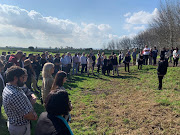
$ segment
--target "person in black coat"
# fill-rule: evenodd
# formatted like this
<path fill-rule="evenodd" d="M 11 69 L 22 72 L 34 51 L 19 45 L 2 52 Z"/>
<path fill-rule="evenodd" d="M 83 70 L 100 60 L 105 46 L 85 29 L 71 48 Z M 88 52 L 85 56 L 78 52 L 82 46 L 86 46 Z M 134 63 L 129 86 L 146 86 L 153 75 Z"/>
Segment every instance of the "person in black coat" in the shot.
<path fill-rule="evenodd" d="M 161 55 L 160 58 L 160 62 L 159 60 L 158 65 L 157 72 L 159 81 L 159 85 L 158 89 L 161 90 L 162 88 L 162 81 L 164 76 L 167 72 L 168 63 L 168 59 L 165 59 L 164 55 Z"/>
<path fill-rule="evenodd" d="M 109 76 L 111 70 L 113 70 L 112 57 L 113 56 L 109 56 L 109 58 L 107 60 L 107 75 Z"/>
<path fill-rule="evenodd" d="M 117 54 L 114 54 L 112 59 L 113 69 L 113 76 L 115 71 L 116 71 L 116 72 L 119 77 L 118 66 L 118 61 L 116 55 Z"/>
<path fill-rule="evenodd" d="M 131 58 L 129 54 L 127 52 L 123 62 L 125 65 L 125 73 L 127 71 L 126 68 L 127 66 L 128 69 L 128 73 L 129 71 L 129 64 L 131 60 Z"/>
<path fill-rule="evenodd" d="M 94 70 L 96 59 L 95 55 L 94 54 L 93 52 L 92 54 L 92 58 L 93 62 L 92 67 L 93 65 L 93 70 Z"/>
<path fill-rule="evenodd" d="M 3 76 L 2 72 L 4 68 L 3 62 L 1 60 L 0 62 L 0 120 L 1 118 L 1 113 L 2 99 L 2 93 L 5 86 L 4 79 L 4 74 Z"/>
<path fill-rule="evenodd" d="M 104 76 L 105 75 L 107 68 L 107 56 L 104 56 L 103 64 L 102 68 L 102 72 Z"/>
<path fill-rule="evenodd" d="M 140 52 L 138 58 L 138 70 L 142 69 L 140 70 L 142 70 L 143 60 L 144 58 L 142 52 Z"/>
<path fill-rule="evenodd" d="M 70 103 L 69 99 L 68 94 L 65 90 L 60 90 L 60 89 L 58 90 L 52 90 L 48 96 L 47 97 L 45 103 L 46 112 L 41 113 L 36 126 L 35 135 L 71 135 L 73 134 L 68 124 L 66 118 L 65 120 L 65 115 L 67 115 L 71 109 L 70 107 Z"/>

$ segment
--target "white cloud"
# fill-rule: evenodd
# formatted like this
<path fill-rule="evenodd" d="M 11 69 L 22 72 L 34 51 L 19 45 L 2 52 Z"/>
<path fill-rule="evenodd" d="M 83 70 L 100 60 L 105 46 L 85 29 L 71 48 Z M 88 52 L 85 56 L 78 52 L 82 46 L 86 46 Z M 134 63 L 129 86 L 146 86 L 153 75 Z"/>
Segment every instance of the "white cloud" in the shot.
<path fill-rule="evenodd" d="M 124 15 L 126 19 L 125 18 L 125 22 L 124 29 L 128 30 L 128 32 L 136 31 L 145 30 L 146 27 L 148 23 L 152 21 L 153 18 L 157 16 L 158 12 L 158 10 L 156 7 L 152 13 L 150 13 L 145 11 L 141 11 L 134 13 L 130 16 L 128 13 L 125 15 Z"/>
<path fill-rule="evenodd" d="M 143 11 L 140 11 L 136 13 L 133 13 L 133 15 L 126 19 L 126 22 L 132 24 L 148 24 L 148 21 L 149 23 L 152 19 L 152 18 L 156 16 L 158 12 L 158 10 L 156 7 L 152 13 L 151 13 Z"/>
<path fill-rule="evenodd" d="M 129 12 L 125 14 L 124 13 L 124 17 L 127 17 L 131 15 L 131 13 Z"/>
<path fill-rule="evenodd" d="M 3 44 L 10 45 L 18 45 L 18 46 L 23 44 L 27 46 L 29 45 L 45 47 L 71 46 L 76 47 L 88 47 L 99 48 L 104 42 L 112 39 L 113 38 L 117 38 L 117 36 L 112 34 L 111 30 L 111 26 L 107 24 L 101 24 L 97 25 L 92 23 L 88 24 L 84 23 L 78 24 L 67 19 L 65 20 L 50 16 L 46 17 L 37 12 L 33 10 L 29 11 L 20 8 L 16 6 L 4 5 L 0 5 L 0 40 L 5 42 Z"/>
<path fill-rule="evenodd" d="M 146 27 L 143 25 L 139 26 L 136 26 L 132 28 L 135 30 L 145 30 Z"/>

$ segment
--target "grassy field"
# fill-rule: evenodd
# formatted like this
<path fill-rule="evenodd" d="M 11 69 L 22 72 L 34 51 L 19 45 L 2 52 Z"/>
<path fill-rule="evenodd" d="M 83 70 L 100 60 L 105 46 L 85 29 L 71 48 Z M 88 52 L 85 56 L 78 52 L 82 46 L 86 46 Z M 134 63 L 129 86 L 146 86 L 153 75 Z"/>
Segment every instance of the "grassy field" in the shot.
<path fill-rule="evenodd" d="M 73 105 L 72 116 L 72 120 L 70 124 L 71 128 L 75 135 L 102 135 L 114 134 L 119 135 L 123 134 L 138 135 L 146 135 L 150 134 L 157 135 L 180 135 L 180 67 L 169 67 L 167 74 L 163 80 L 163 90 L 157 90 L 158 84 L 158 80 L 155 66 L 144 66 L 142 70 L 138 71 L 136 66 L 132 66 L 134 67 L 130 67 L 130 73 L 125 72 L 123 67 L 119 68 L 120 73 L 119 77 L 115 76 L 91 75 L 89 77 L 86 75 L 77 75 L 72 77 L 65 85 L 66 89 L 70 95 L 70 99 Z M 8 133 L 5 122 L 7 118 L 3 109 L 3 119 L 0 123 L 0 135 L 8 135 Z M 36 106 L 35 104 L 35 109 L 38 115 L 45 110 L 38 99 Z M 34 129 L 37 122 L 33 122 L 32 135 L 34 135 Z M 39 81 L 39 85 L 41 85 L 41 81 Z"/>

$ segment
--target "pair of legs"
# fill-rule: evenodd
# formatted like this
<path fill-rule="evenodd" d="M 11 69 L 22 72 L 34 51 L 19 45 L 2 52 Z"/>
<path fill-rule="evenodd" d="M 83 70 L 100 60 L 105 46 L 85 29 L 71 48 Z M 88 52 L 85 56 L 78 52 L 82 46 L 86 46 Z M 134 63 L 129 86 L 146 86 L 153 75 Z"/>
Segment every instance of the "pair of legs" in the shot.
<path fill-rule="evenodd" d="M 179 58 L 175 58 L 174 60 L 173 58 L 174 62 L 173 66 L 177 66 L 178 64 L 178 62 Z"/>
<path fill-rule="evenodd" d="M 113 76 L 116 70 L 117 73 L 119 77 L 118 66 L 119 65 L 113 65 Z"/>
<path fill-rule="evenodd" d="M 109 77 L 110 71 L 110 69 L 107 69 L 107 74 Z"/>
<path fill-rule="evenodd" d="M 66 73 L 69 74 L 71 70 L 71 64 L 68 64 L 66 68 Z"/>
<path fill-rule="evenodd" d="M 140 70 L 141 69 L 142 71 L 142 64 L 138 64 L 138 69 Z"/>
<path fill-rule="evenodd" d="M 91 68 L 93 74 L 94 74 L 93 71 L 93 66 L 89 66 L 87 72 L 89 77 L 89 72 Z"/>
<path fill-rule="evenodd" d="M 125 73 L 127 71 L 126 68 L 127 66 L 128 70 L 129 73 L 129 63 L 125 63 Z"/>
<path fill-rule="evenodd" d="M 76 70 L 76 75 L 78 71 L 78 63 L 73 63 L 73 73 L 74 75 L 74 70 Z"/>
<path fill-rule="evenodd" d="M 156 65 L 156 61 L 157 57 L 153 57 L 153 65 Z"/>
<path fill-rule="evenodd" d="M 98 69 L 97 70 L 98 74 L 100 70 L 100 65 L 97 65 Z"/>
<path fill-rule="evenodd" d="M 144 64 L 147 65 L 148 65 L 148 61 L 149 55 L 144 55 Z"/>
<path fill-rule="evenodd" d="M 149 65 L 152 65 L 152 56 L 149 56 Z"/>
<path fill-rule="evenodd" d="M 82 64 L 81 74 L 82 73 L 84 72 L 84 69 L 86 73 L 87 71 L 87 64 Z"/>
<path fill-rule="evenodd" d="M 136 58 L 133 58 L 133 65 L 136 65 Z"/>

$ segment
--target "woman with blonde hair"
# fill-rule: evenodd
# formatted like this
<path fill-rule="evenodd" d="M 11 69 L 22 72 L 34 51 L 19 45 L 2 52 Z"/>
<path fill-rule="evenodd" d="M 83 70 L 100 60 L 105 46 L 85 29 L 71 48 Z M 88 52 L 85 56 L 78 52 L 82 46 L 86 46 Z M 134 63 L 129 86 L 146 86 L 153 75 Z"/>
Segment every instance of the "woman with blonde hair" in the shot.
<path fill-rule="evenodd" d="M 41 91 L 43 102 L 44 102 L 51 89 L 54 79 L 53 79 L 52 75 L 54 72 L 54 64 L 52 63 L 45 63 L 42 70 L 42 79 L 43 77 L 42 83 L 42 87 Z"/>

